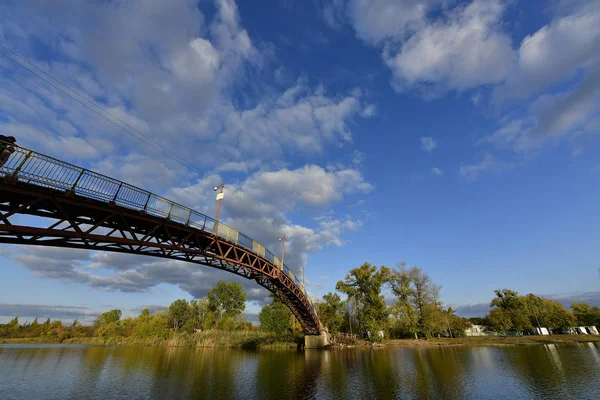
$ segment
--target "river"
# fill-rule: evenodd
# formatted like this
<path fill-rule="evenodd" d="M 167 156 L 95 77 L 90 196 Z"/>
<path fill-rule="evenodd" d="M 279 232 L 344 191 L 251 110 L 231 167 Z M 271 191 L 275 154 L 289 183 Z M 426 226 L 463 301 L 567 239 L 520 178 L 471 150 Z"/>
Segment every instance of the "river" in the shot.
<path fill-rule="evenodd" d="M 0 399 L 103 399 L 277 399 L 282 400 L 305 399 L 594 399 L 600 399 L 600 343 L 575 344 L 490 347 L 396 348 L 315 350 L 300 352 L 293 350 L 269 350 L 251 351 L 224 349 L 109 347 L 66 345 L 0 345 Z"/>

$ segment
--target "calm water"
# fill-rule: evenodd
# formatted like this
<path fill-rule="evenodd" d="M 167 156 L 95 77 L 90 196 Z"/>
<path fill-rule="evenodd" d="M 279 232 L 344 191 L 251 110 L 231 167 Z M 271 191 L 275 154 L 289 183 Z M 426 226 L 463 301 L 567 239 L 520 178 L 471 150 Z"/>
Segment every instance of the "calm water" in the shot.
<path fill-rule="evenodd" d="M 141 348 L 70 346 L 34 346 L 0 345 L 0 399 L 173 399 L 177 398 L 242 399 L 280 399 L 289 400 L 302 398 L 335 399 L 554 399 L 600 399 L 600 344 L 542 345 L 522 347 L 402 349 L 355 349 L 305 352 L 268 350 L 255 352 L 219 349 Z"/>

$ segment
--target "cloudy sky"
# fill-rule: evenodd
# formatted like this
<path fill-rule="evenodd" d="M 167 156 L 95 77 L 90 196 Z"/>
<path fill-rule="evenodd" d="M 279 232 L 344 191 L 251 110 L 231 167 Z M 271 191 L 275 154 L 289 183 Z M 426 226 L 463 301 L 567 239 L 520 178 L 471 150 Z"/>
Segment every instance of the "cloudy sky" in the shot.
<path fill-rule="evenodd" d="M 216 207 L 212 186 L 223 181 L 227 184 L 221 219 L 279 253 L 278 236 L 287 235 L 286 263 L 295 268 L 305 266 L 309 292 L 316 298 L 333 289 L 337 280 L 365 261 L 392 267 L 402 260 L 422 267 L 443 287 L 442 300 L 467 314 L 480 314 L 496 288 L 508 288 L 569 300 L 582 298 L 600 305 L 599 233 L 600 163 L 600 5 L 597 1 L 559 0 L 264 0 L 259 2 L 226 0 L 88 0 L 6 0 L 0 7 L 0 132 L 18 137 L 19 144 L 144 187 L 213 216 Z M 132 316 L 145 306 L 157 309 L 179 298 L 202 297 L 217 280 L 236 278 L 200 266 L 149 258 L 71 250 L 0 246 L 0 321 L 14 315 L 91 320 L 97 313 L 116 306 Z M 251 281 L 241 281 L 249 294 L 248 310 L 253 321 L 267 294 Z M 109 113 L 103 118 L 89 108 L 90 101 Z"/>

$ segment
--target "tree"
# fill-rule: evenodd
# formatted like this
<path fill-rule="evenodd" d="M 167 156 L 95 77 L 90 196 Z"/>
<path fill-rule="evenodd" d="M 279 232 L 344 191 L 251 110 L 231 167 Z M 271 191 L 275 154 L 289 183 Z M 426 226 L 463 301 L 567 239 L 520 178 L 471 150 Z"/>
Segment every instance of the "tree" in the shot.
<path fill-rule="evenodd" d="M 581 326 L 600 326 L 600 307 L 596 306 L 591 306 L 590 304 L 583 302 L 576 302 L 571 305 L 572 310 L 577 322 Z"/>
<path fill-rule="evenodd" d="M 190 316 L 189 309 L 189 305 L 186 299 L 179 299 L 172 303 L 169 307 L 169 312 L 172 319 L 173 328 L 177 331 L 186 323 Z"/>
<path fill-rule="evenodd" d="M 524 297 L 524 301 L 530 316 L 530 321 L 531 325 L 539 327 L 546 327 L 550 329 L 557 328 L 567 328 L 573 326 L 575 322 L 575 317 L 558 302 L 548 299 L 539 297 L 531 293 Z"/>
<path fill-rule="evenodd" d="M 512 321 L 508 313 L 501 308 L 496 308 L 491 310 L 487 318 L 489 325 L 490 323 L 490 328 L 497 332 L 507 333 L 505 332 L 512 328 Z"/>
<path fill-rule="evenodd" d="M 203 327 L 205 322 L 206 316 L 209 311 L 209 300 L 206 298 L 199 300 L 193 300 L 190 302 L 190 306 L 192 314 L 193 319 L 195 324 L 200 327 Z"/>
<path fill-rule="evenodd" d="M 351 299 L 355 300 L 358 306 L 357 316 L 360 329 L 368 331 L 371 335 L 372 339 L 377 340 L 379 336 L 375 334 L 382 329 L 388 317 L 387 308 L 381 293 L 383 285 L 389 281 L 391 272 L 389 268 L 382 266 L 379 268 L 368 263 L 364 263 L 361 267 L 353 269 L 346 276 L 344 281 L 338 281 L 335 289 L 345 294 Z"/>
<path fill-rule="evenodd" d="M 260 324 L 260 329 L 263 331 L 272 332 L 280 336 L 285 335 L 289 333 L 291 313 L 287 306 L 277 299 L 275 297 L 271 303 L 263 307 L 258 316 Z"/>
<path fill-rule="evenodd" d="M 113 310 L 106 312 L 102 313 L 94 322 L 94 326 L 97 327 L 111 324 L 115 323 L 116 325 L 120 319 L 122 315 L 122 314 L 121 310 L 117 309 L 113 309 Z M 49 322 L 49 318 L 47 322 L 48 324 Z"/>
<path fill-rule="evenodd" d="M 501 290 L 495 290 L 496 297 L 490 302 L 490 307 L 494 307 L 498 310 L 503 310 L 502 314 L 496 313 L 496 315 L 502 317 L 502 326 L 508 324 L 508 328 L 500 330 L 504 332 L 510 329 L 521 331 L 532 329 L 533 325 L 531 320 L 534 316 L 527 304 L 527 299 L 523 296 L 519 296 L 518 292 L 507 289 L 503 289 Z"/>
<path fill-rule="evenodd" d="M 439 297 L 440 286 L 434 284 L 429 275 L 420 268 L 415 266 L 407 270 L 403 261 L 399 270 L 394 270 L 390 282 L 392 287 L 392 291 L 398 299 L 393 308 L 394 314 L 397 320 L 402 319 L 400 323 L 403 327 L 403 329 L 412 332 L 416 338 L 418 333 L 426 337 L 431 337 L 437 332 L 446 332 L 447 323 L 443 317 L 443 311 Z"/>
<path fill-rule="evenodd" d="M 220 321 L 224 314 L 233 318 L 240 316 L 245 309 L 245 302 L 248 296 L 244 293 L 242 285 L 236 282 L 231 282 L 219 281 L 208 293 L 208 306 L 209 310 L 217 314 Z"/>
<path fill-rule="evenodd" d="M 501 290 L 499 289 L 495 290 L 496 297 L 491 300 L 490 307 L 494 307 L 499 308 L 505 311 L 517 309 L 523 306 L 518 292 L 510 290 L 505 288 Z"/>
<path fill-rule="evenodd" d="M 318 304 L 318 313 L 320 321 L 329 329 L 329 332 L 334 333 L 339 332 L 343 322 L 344 321 L 345 303 L 338 294 L 332 293 L 328 293 L 322 297 L 324 302 Z"/>

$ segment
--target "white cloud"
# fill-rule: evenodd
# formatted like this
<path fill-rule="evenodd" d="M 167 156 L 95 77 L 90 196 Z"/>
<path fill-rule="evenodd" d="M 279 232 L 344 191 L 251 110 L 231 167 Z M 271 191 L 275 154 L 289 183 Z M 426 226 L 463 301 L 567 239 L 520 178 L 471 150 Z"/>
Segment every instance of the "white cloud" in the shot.
<path fill-rule="evenodd" d="M 577 70 L 588 67 L 590 62 L 600 56 L 600 2 L 591 2 L 576 10 L 573 14 L 555 18 L 550 24 L 543 27 L 535 33 L 524 38 L 518 51 L 518 62 L 514 70 L 508 77 L 506 84 L 498 88 L 495 93 L 496 100 L 501 101 L 516 97 L 525 97 L 537 91 L 559 83 L 571 76 Z"/>
<path fill-rule="evenodd" d="M 437 149 L 437 141 L 434 139 L 430 137 L 422 137 L 420 138 L 422 150 L 428 152 L 432 152 L 436 147 Z"/>
<path fill-rule="evenodd" d="M 420 28 L 407 40 L 400 45 L 392 42 L 386 44 L 384 55 L 385 61 L 393 73 L 395 87 L 400 90 L 414 86 L 433 86 L 442 90 L 453 89 L 463 90 L 486 84 L 502 82 L 511 69 L 515 58 L 510 37 L 501 31 L 501 18 L 504 12 L 504 5 L 498 0 L 476 0 L 465 7 L 459 6 L 448 13 L 444 19 L 431 22 Z"/>
<path fill-rule="evenodd" d="M 0 78 L 0 129 L 17 137 L 21 144 L 88 167 L 95 167 L 127 179 L 143 179 L 133 183 L 144 184 L 151 180 L 154 188 L 168 189 L 170 180 L 180 176 L 181 170 L 167 154 L 174 154 L 196 168 L 218 166 L 218 170 L 246 172 L 261 166 L 267 167 L 290 154 L 308 158 L 326 151 L 328 146 L 340 146 L 352 142 L 352 129 L 356 119 L 374 117 L 376 110 L 375 105 L 365 102 L 361 92 L 329 93 L 321 86 L 309 86 L 306 80 L 300 80 L 283 92 L 258 82 L 255 87 L 262 86 L 251 101 L 240 102 L 234 95 L 234 89 L 247 83 L 248 72 L 260 71 L 269 52 L 268 45 L 255 44 L 242 26 L 237 6 L 233 0 L 215 0 L 216 13 L 207 21 L 194 0 L 174 0 L 168 4 L 155 0 L 135 0 L 123 3 L 89 2 L 74 8 L 67 0 L 56 0 L 51 6 L 32 0 L 26 0 L 12 8 L 6 8 L 0 21 L 0 30 L 13 41 L 8 45 L 34 62 L 40 68 L 101 105 L 116 117 L 166 148 L 166 152 L 141 143 L 67 97 L 1 58 L 0 63 L 9 72 Z M 23 25 L 30 38 L 35 38 L 52 50 L 41 60 L 29 47 L 30 39 L 17 35 L 19 25 Z"/>
<path fill-rule="evenodd" d="M 354 28 L 358 37 L 368 43 L 375 44 L 386 39 L 395 39 L 399 37 L 403 37 L 408 31 L 411 31 L 421 26 L 425 18 L 427 13 L 431 7 L 442 2 L 441 0 L 428 0 L 424 1 L 412 0 L 401 1 L 393 0 L 351 0 L 348 5 L 348 13 L 351 17 Z"/>
<path fill-rule="evenodd" d="M 440 168 L 434 167 L 431 171 L 433 175 L 437 175 L 438 176 L 443 175 L 443 171 Z"/>
<path fill-rule="evenodd" d="M 489 170 L 495 166 L 496 164 L 495 158 L 489 153 L 485 153 L 482 159 L 479 163 L 467 165 L 462 165 L 459 170 L 462 176 L 469 180 L 476 180 L 482 172 Z"/>

